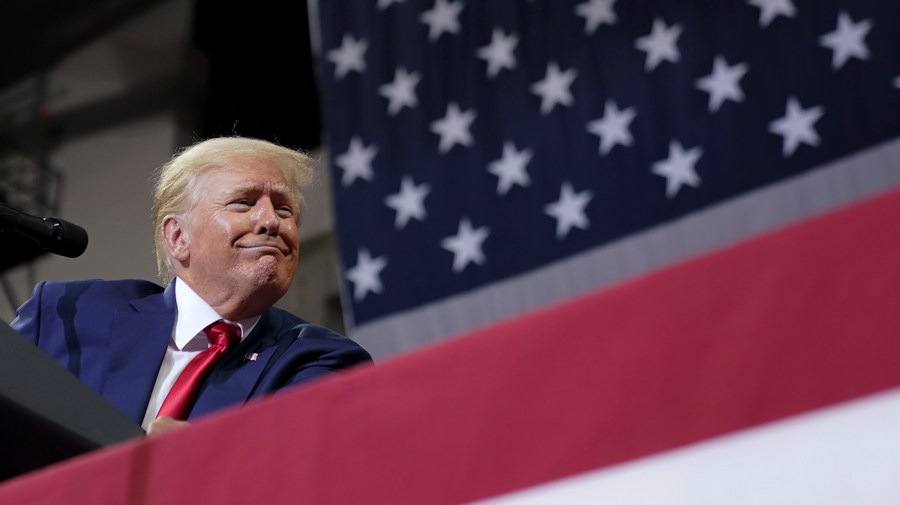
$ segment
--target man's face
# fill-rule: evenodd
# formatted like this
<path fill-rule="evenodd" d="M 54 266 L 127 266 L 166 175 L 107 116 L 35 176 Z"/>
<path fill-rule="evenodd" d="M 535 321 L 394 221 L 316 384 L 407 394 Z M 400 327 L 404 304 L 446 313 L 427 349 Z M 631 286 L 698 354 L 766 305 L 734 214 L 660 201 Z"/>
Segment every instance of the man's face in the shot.
<path fill-rule="evenodd" d="M 290 189 L 281 170 L 270 161 L 251 157 L 238 157 L 220 167 L 210 169 L 197 177 L 194 205 L 180 224 L 186 261 L 175 255 L 181 266 L 176 272 L 202 297 L 215 308 L 227 305 L 263 305 L 262 311 L 282 297 L 289 287 L 297 267 L 299 242 L 298 223 L 300 212 L 299 199 Z"/>

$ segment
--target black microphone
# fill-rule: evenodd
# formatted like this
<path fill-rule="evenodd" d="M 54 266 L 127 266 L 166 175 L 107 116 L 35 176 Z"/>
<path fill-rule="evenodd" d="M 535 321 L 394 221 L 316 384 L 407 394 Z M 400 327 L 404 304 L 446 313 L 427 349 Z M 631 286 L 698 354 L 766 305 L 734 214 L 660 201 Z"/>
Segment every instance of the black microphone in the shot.
<path fill-rule="evenodd" d="M 0 231 L 8 230 L 17 232 L 36 241 L 40 248 L 51 253 L 72 258 L 80 256 L 86 249 L 88 241 L 87 232 L 81 227 L 61 219 L 53 217 L 41 218 L 24 213 L 0 203 Z"/>

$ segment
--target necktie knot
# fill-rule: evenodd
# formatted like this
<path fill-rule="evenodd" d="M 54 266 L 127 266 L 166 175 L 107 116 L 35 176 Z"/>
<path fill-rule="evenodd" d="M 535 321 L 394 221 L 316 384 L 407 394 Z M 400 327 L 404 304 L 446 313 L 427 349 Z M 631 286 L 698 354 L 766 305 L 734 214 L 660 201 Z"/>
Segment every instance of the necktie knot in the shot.
<path fill-rule="evenodd" d="M 239 342 L 241 331 L 239 327 L 233 324 L 220 320 L 210 325 L 204 330 L 211 345 L 224 347 L 226 348 Z"/>
<path fill-rule="evenodd" d="M 241 332 L 238 326 L 220 320 L 207 327 L 204 331 L 211 346 L 196 355 L 183 370 L 176 380 L 159 410 L 158 416 L 167 416 L 177 419 L 186 419 L 191 410 L 199 392 L 200 388 L 214 366 L 226 352 L 227 348 L 239 341 Z"/>

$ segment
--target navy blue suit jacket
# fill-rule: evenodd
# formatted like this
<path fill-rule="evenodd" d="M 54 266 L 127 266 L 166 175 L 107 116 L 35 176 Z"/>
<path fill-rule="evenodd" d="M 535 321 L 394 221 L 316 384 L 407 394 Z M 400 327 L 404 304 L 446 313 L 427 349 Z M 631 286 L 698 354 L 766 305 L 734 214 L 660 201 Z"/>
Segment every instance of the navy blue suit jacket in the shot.
<path fill-rule="evenodd" d="M 151 282 L 136 280 L 104 281 L 100 279 L 62 282 L 42 282 L 36 286 L 32 298 L 20 307 L 11 326 L 135 421 L 141 423 L 174 326 L 176 312 L 174 282 L 165 289 Z M 263 314 L 253 331 L 238 345 L 231 349 L 213 369 L 202 388 L 189 419 L 357 364 L 371 360 L 370 355 L 352 340 L 320 326 L 311 324 L 283 310 L 272 308 Z"/>

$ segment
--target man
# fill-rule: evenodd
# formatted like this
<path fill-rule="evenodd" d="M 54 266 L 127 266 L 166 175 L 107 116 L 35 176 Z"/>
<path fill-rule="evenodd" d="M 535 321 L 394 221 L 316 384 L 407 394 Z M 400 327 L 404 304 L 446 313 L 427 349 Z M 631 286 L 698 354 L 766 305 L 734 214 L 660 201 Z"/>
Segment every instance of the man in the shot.
<path fill-rule="evenodd" d="M 153 215 L 154 237 L 159 272 L 168 287 L 140 280 L 47 282 L 38 284 L 31 299 L 20 308 L 12 326 L 152 434 L 186 425 L 186 420 L 372 359 L 367 352 L 351 340 L 272 306 L 288 291 L 298 263 L 302 190 L 312 182 L 314 163 L 307 155 L 260 140 L 234 137 L 206 140 L 182 151 L 160 169 L 156 182 Z"/>

